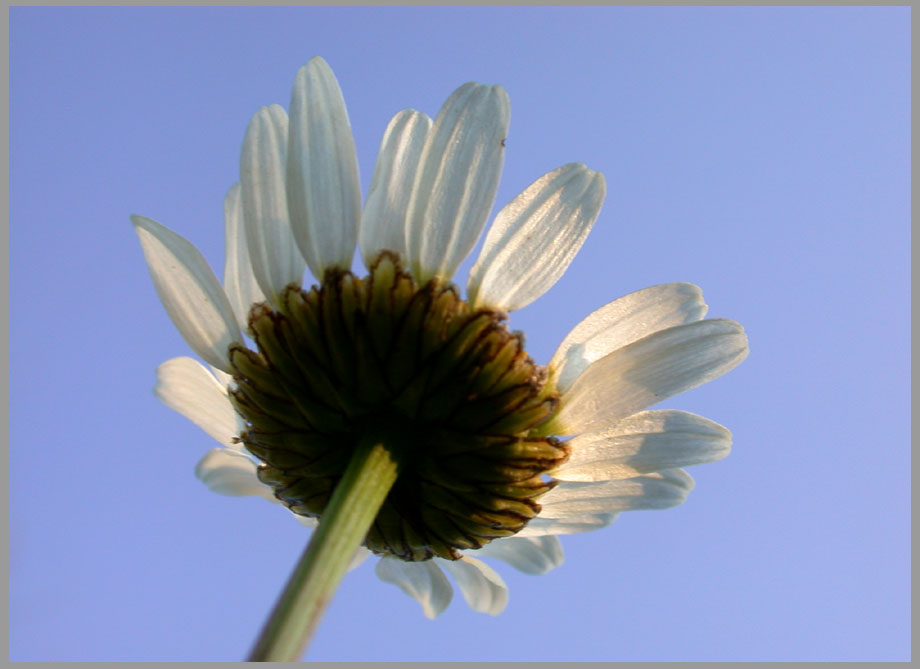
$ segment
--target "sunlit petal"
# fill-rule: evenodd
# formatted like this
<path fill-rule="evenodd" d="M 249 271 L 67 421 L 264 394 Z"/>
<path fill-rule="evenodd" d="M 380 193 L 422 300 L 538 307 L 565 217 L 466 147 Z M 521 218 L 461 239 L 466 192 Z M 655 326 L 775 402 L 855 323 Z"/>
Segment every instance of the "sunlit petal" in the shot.
<path fill-rule="evenodd" d="M 556 351 L 550 363 L 550 368 L 560 388 L 565 389 L 593 362 L 613 352 L 660 330 L 700 320 L 705 315 L 707 308 L 699 288 L 688 283 L 670 283 L 655 286 L 634 292 L 611 302 L 592 313 L 578 324 L 565 338 Z"/>
<path fill-rule="evenodd" d="M 499 212 L 488 232 L 480 256 L 470 272 L 468 290 L 472 306 L 487 306 L 506 311 L 520 309 L 540 297 L 561 277 L 580 248 L 599 213 L 605 196 L 604 176 L 578 163 L 571 163 L 541 177 Z"/>
<path fill-rule="evenodd" d="M 722 319 L 712 319 L 679 326 L 660 331 L 613 352 L 591 364 L 563 394 L 561 410 L 548 428 L 560 434 L 575 434 L 600 429 L 672 396 L 703 384 L 731 370 L 748 355 L 748 344 L 743 328 L 735 322 Z"/>
<path fill-rule="evenodd" d="M 407 220 L 408 261 L 413 274 L 421 284 L 435 276 L 450 279 L 462 261 L 475 245 L 494 202 L 504 157 L 504 141 L 510 120 L 510 104 L 503 87 L 468 83 L 456 90 L 444 104 L 427 136 L 413 190 Z"/>

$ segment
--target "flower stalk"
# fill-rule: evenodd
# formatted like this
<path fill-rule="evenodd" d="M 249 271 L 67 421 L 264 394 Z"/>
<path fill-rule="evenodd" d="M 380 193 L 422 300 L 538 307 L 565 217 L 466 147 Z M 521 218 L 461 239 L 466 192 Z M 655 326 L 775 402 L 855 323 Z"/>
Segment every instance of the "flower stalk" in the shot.
<path fill-rule="evenodd" d="M 323 613 L 357 549 L 361 544 L 397 477 L 399 463 L 384 439 L 366 438 L 357 448 L 299 562 L 290 578 L 248 659 L 252 661 L 296 661 L 301 657 Z"/>

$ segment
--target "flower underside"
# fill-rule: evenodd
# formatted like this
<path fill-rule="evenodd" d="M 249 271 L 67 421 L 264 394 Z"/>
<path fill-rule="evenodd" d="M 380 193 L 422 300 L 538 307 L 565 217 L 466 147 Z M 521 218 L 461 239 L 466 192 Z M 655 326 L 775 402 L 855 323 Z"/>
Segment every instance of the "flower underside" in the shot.
<path fill-rule="evenodd" d="M 234 344 L 229 351 L 236 386 L 230 396 L 248 426 L 238 439 L 262 462 L 258 475 L 293 512 L 306 517 L 320 517 L 360 441 L 381 439 L 398 463 L 399 473 L 364 542 L 375 553 L 414 562 L 437 557 L 456 560 L 460 550 L 480 548 L 491 540 L 516 534 L 541 511 L 537 499 L 555 485 L 545 474 L 568 459 L 568 447 L 551 437 L 537 437 L 534 429 L 555 414 L 559 398 L 545 371 L 524 352 L 522 335 L 506 330 L 503 312 L 466 305 L 452 284 L 434 279 L 420 287 L 402 267 L 396 254 L 383 253 L 363 280 L 346 271 L 327 271 L 321 286 L 306 290 L 290 284 L 273 307 L 261 303 L 250 311 L 249 328 L 259 352 Z"/>

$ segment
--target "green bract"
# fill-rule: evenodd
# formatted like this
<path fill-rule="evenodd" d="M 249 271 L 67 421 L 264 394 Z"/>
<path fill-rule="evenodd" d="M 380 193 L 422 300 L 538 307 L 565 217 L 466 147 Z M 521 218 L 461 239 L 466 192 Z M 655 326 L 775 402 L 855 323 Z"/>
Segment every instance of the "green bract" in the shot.
<path fill-rule="evenodd" d="M 373 435 L 387 445 L 399 467 L 399 474 L 364 543 L 373 552 L 415 562 L 435 557 L 460 559 L 459 550 L 479 548 L 493 539 L 514 535 L 541 511 L 537 499 L 555 485 L 544 474 L 565 462 L 567 447 L 552 437 L 536 437 L 532 431 L 554 413 L 559 398 L 544 368 L 537 366 L 524 350 L 521 335 L 507 331 L 502 311 L 467 306 L 451 283 L 433 279 L 420 287 L 402 267 L 395 254 L 383 253 L 363 280 L 346 271 L 328 271 L 321 285 L 306 291 L 292 284 L 284 292 L 278 310 L 262 303 L 250 311 L 249 326 L 259 352 L 233 344 L 230 355 L 236 387 L 232 399 L 249 426 L 239 438 L 262 463 L 258 478 L 273 488 L 276 497 L 301 516 L 320 517 L 360 441 Z"/>

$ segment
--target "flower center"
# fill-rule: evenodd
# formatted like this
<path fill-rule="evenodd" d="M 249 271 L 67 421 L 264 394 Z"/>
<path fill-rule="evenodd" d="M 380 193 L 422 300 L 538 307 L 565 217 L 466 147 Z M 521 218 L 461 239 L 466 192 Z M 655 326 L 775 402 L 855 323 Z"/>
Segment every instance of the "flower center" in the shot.
<path fill-rule="evenodd" d="M 258 475 L 295 514 L 320 518 L 358 443 L 369 434 L 379 434 L 398 462 L 399 474 L 364 542 L 375 553 L 416 561 L 437 557 L 459 559 L 458 550 L 479 548 L 493 539 L 514 535 L 541 511 L 537 499 L 555 485 L 543 475 L 567 459 L 567 447 L 555 439 L 534 436 L 534 428 L 552 417 L 559 398 L 545 371 L 525 353 L 521 334 L 508 332 L 501 311 L 469 308 L 453 285 L 434 279 L 419 287 L 392 254 L 384 253 L 363 280 L 346 271 L 328 272 L 321 285 L 306 291 L 292 284 L 284 292 L 277 311 L 266 304 L 255 305 L 248 320 L 258 353 L 236 344 L 229 349 L 236 385 L 230 396 L 249 427 L 238 437 L 262 463 Z"/>

